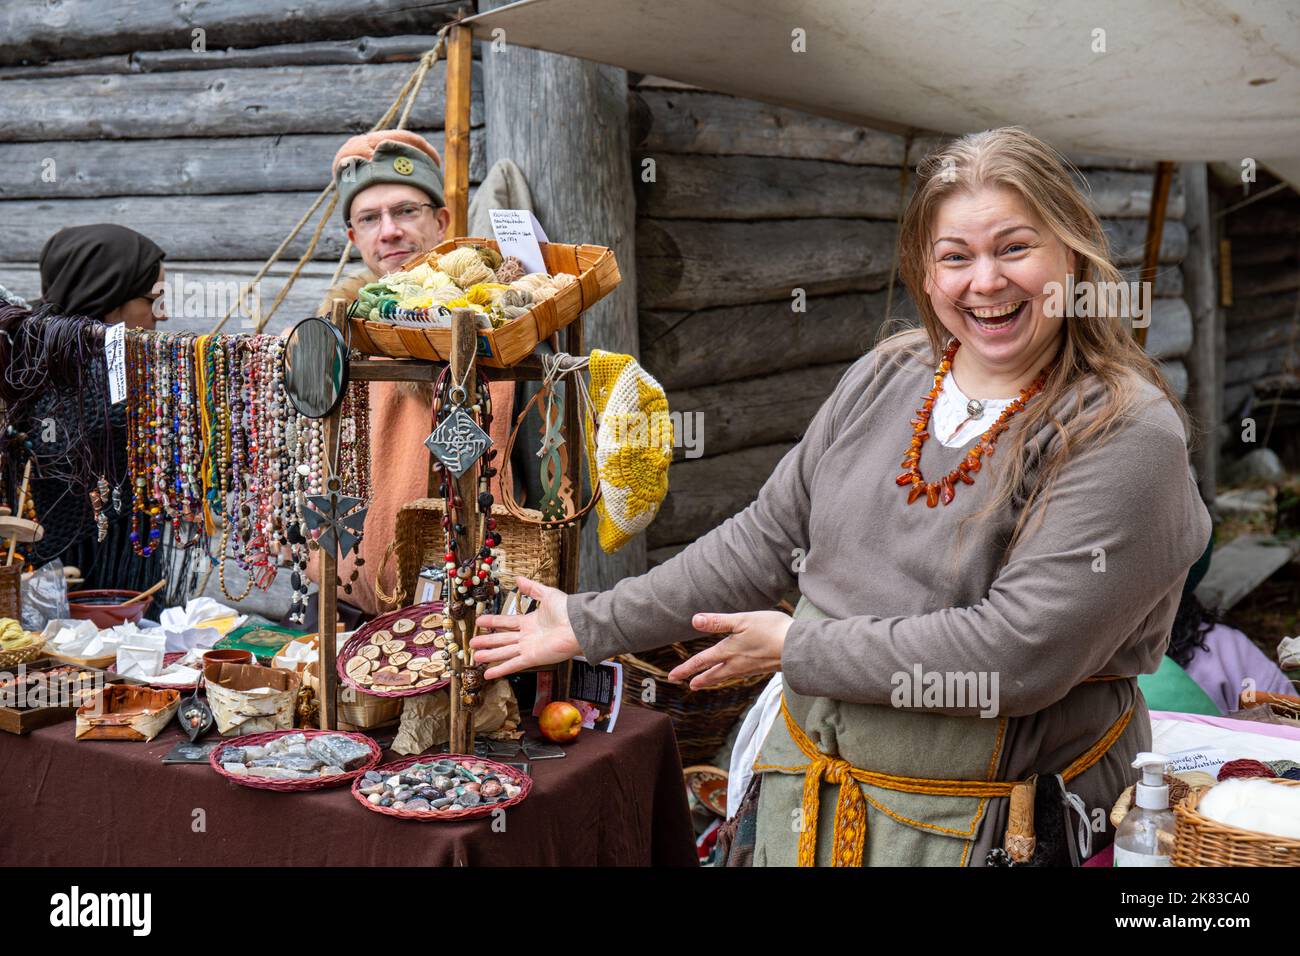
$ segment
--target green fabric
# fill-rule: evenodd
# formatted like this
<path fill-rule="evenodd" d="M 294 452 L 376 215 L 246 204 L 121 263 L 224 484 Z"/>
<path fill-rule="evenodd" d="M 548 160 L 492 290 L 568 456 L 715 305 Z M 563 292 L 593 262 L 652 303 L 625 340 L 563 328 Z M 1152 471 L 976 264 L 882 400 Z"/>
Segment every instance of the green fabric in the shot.
<path fill-rule="evenodd" d="M 1004 718 L 956 717 L 886 706 L 857 705 L 798 695 L 786 687 L 785 694 L 789 710 L 808 736 L 826 752 L 855 755 L 854 765 L 875 771 L 909 776 L 956 779 L 989 779 L 1003 742 Z M 864 866 L 971 866 L 970 858 L 979 825 L 988 809 L 988 799 L 903 793 L 860 783 L 869 804 Z M 754 866 L 792 866 L 796 865 L 804 774 L 785 771 L 755 770 L 765 774 L 760 788 Z M 788 733 L 783 717 L 778 716 L 758 755 L 756 766 L 799 766 L 808 762 Z M 818 815 L 817 866 L 830 865 L 838 787 L 823 784 Z M 822 612 L 802 596 L 793 615 L 797 619 L 825 618 Z"/>
<path fill-rule="evenodd" d="M 1220 716 L 1221 712 L 1214 702 L 1196 682 L 1170 657 L 1164 656 L 1156 673 L 1139 675 L 1137 681 L 1150 709 L 1183 713 Z"/>
<path fill-rule="evenodd" d="M 393 141 L 385 141 L 377 146 L 368 162 L 357 157 L 342 164 L 336 172 L 335 180 L 339 190 L 342 215 L 345 221 L 350 221 L 352 201 L 361 191 L 375 184 L 384 183 L 411 185 L 427 193 L 435 207 L 445 206 L 442 172 L 429 155 L 419 149 Z"/>

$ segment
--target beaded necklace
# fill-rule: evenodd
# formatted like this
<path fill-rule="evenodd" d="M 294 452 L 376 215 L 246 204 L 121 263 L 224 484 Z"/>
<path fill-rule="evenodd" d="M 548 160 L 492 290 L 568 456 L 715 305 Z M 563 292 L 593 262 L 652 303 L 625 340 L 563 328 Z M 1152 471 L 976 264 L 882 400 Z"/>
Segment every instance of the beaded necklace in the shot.
<path fill-rule="evenodd" d="M 913 437 L 901 464 L 906 470 L 895 479 L 897 485 L 908 487 L 907 503 L 911 504 L 924 495 L 928 507 L 936 507 L 941 500 L 946 507 L 954 499 L 956 482 L 974 485 L 973 475 L 981 469 L 981 459 L 992 455 L 999 436 L 1007 429 L 1010 418 L 1025 407 L 1026 403 L 1042 389 L 1056 362 L 1049 363 L 1029 387 L 1021 390 L 1019 397 L 1011 402 L 960 464 L 937 482 L 926 482 L 920 470 L 921 448 L 930 435 L 927 429 L 935 402 L 941 391 L 943 382 L 951 368 L 953 358 L 961 343 L 955 337 L 946 349 L 934 377 L 934 385 L 917 411 L 917 417 L 910 420 L 913 427 Z"/>

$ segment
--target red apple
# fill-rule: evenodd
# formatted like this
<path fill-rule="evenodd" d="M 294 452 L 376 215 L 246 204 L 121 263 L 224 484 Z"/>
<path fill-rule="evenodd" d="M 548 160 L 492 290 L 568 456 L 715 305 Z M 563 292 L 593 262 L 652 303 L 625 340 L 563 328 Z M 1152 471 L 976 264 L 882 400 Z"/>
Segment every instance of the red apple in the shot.
<path fill-rule="evenodd" d="M 565 743 L 574 740 L 582 729 L 582 716 L 578 709 L 566 701 L 554 701 L 546 705 L 539 717 L 539 727 L 543 736 L 556 743 Z"/>

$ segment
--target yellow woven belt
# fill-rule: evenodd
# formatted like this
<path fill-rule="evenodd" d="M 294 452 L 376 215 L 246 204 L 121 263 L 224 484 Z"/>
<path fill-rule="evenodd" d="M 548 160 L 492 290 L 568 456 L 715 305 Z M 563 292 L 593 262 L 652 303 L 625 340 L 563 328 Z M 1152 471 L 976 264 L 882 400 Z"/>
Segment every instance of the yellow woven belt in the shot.
<path fill-rule="evenodd" d="M 822 753 L 792 717 L 783 694 L 781 708 L 789 735 L 810 762 L 802 767 L 781 767 L 756 764 L 754 769 L 801 771 L 805 774 L 802 801 L 803 818 L 797 860 L 799 866 L 815 866 L 821 781 L 840 786 L 834 821 L 834 843 L 832 865 L 861 867 L 864 852 L 867 824 L 867 803 L 858 782 L 893 791 L 921 794 L 972 797 L 1009 797 L 1016 782 L 974 781 L 905 777 L 855 768 L 845 760 Z M 1066 783 L 1094 766 L 1124 732 L 1133 716 L 1135 704 L 1112 724 L 1103 736 L 1064 770 L 1062 776 Z"/>

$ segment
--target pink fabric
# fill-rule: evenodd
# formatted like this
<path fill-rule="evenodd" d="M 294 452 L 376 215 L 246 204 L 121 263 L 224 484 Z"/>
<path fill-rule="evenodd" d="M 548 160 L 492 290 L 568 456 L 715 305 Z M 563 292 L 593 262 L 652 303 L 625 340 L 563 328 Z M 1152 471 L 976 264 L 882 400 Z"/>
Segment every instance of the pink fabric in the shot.
<path fill-rule="evenodd" d="M 1294 695 L 1300 692 L 1272 660 L 1259 649 L 1244 632 L 1219 623 L 1205 634 L 1205 647 L 1196 649 L 1185 671 L 1210 697 L 1223 712 L 1238 710 L 1243 679 L 1249 678 L 1254 681 L 1256 690 L 1263 692 Z"/>
<path fill-rule="evenodd" d="M 1113 843 L 1091 857 L 1083 863 L 1083 867 L 1104 867 L 1108 868 L 1113 866 Z"/>
<path fill-rule="evenodd" d="M 1293 728 L 1281 725 L 1204 715 L 1159 711 L 1149 712 L 1152 720 L 1164 719 L 1207 724 L 1233 731 L 1271 736 L 1300 741 L 1300 728 Z"/>

